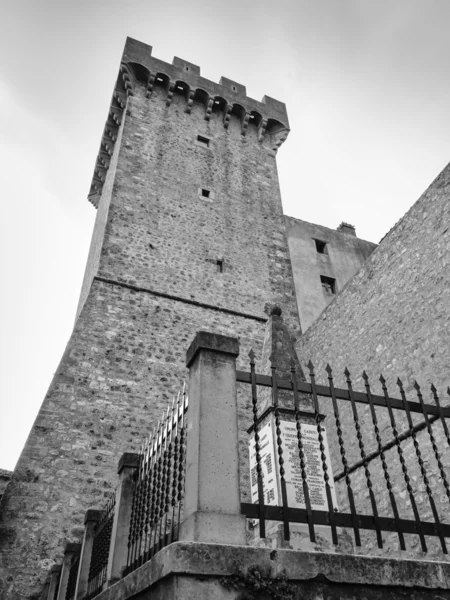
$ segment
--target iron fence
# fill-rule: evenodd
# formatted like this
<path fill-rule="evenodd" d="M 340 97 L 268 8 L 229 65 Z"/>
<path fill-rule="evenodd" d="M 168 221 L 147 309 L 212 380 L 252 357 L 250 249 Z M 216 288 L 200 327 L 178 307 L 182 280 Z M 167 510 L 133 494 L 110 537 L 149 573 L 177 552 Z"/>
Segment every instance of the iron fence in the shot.
<path fill-rule="evenodd" d="M 378 548 L 383 548 L 383 532 L 395 532 L 401 550 L 406 550 L 405 534 L 416 534 L 423 552 L 428 550 L 426 536 L 437 538 L 443 553 L 447 554 L 446 537 L 450 537 L 450 525 L 443 522 L 450 498 L 450 489 L 441 445 L 450 446 L 450 437 L 446 419 L 450 418 L 450 407 L 441 405 L 436 388 L 432 384 L 431 393 L 434 404 L 425 404 L 419 384 L 414 384 L 417 401 L 407 400 L 403 384 L 398 378 L 399 399 L 390 395 L 384 377 L 380 376 L 381 394 L 374 393 L 366 373 L 362 375 L 365 392 L 354 391 L 350 372 L 345 368 L 346 389 L 335 388 L 332 369 L 326 365 L 328 385 L 317 385 L 313 363 L 308 364 L 309 382 L 304 381 L 292 362 L 290 378 L 279 378 L 273 363 L 271 376 L 256 374 L 254 352 L 250 351 L 250 372 L 237 371 L 237 381 L 250 385 L 253 423 L 248 431 L 253 438 L 250 447 L 252 495 L 253 502 L 242 502 L 240 511 L 247 517 L 258 521 L 260 538 L 266 538 L 266 521 L 277 521 L 283 524 L 284 540 L 290 540 L 292 522 L 306 525 L 311 542 L 316 542 L 316 526 L 328 526 L 334 544 L 338 544 L 338 528 L 352 528 L 356 546 L 361 546 L 361 530 L 375 531 Z M 265 410 L 261 410 L 261 389 L 270 388 L 270 404 Z M 267 433 L 271 418 L 273 441 L 273 457 L 268 454 L 269 437 Z M 321 409 L 328 414 L 326 421 L 331 440 L 329 447 Z M 335 486 L 339 488 L 339 499 L 349 512 L 339 510 Z M 342 465 L 334 478 L 331 467 L 336 465 Z M 432 488 L 443 491 L 437 502 Z M 385 455 L 390 450 L 396 451 L 397 459 Z M 276 470 L 279 494 L 273 488 Z M 437 504 L 442 505 L 445 499 L 445 507 L 439 515 Z M 427 520 L 419 509 L 419 504 L 431 519 Z M 435 431 L 438 425 L 440 429 L 438 442 Z M 305 398 L 311 409 L 304 410 Z M 404 441 L 410 445 L 405 453 Z M 365 503 L 365 510 L 360 509 L 361 502 Z"/>
<path fill-rule="evenodd" d="M 127 564 L 124 576 L 149 560 L 160 549 L 178 539 L 178 532 L 182 511 L 185 476 L 186 415 L 188 400 L 185 389 L 182 391 L 163 415 L 157 426 L 141 449 L 139 466 L 135 473 L 135 487 L 133 497 L 128 544 Z"/>
<path fill-rule="evenodd" d="M 86 600 L 90 600 L 96 596 L 101 592 L 106 581 L 111 539 L 114 517 L 116 501 L 116 492 L 114 491 L 109 496 L 102 510 L 101 516 L 95 527 L 94 536 L 90 561 L 88 579 L 88 587 Z"/>
<path fill-rule="evenodd" d="M 77 580 L 80 563 L 81 553 L 81 544 L 78 548 L 74 553 L 71 559 L 71 563 L 69 571 L 68 580 L 66 589 L 65 600 L 74 600 L 75 598 Z"/>

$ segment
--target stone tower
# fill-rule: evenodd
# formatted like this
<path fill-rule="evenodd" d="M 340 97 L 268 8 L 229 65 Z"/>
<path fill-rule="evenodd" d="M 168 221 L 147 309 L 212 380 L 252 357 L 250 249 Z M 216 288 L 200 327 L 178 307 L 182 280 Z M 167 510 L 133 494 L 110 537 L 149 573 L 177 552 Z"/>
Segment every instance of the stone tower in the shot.
<path fill-rule="evenodd" d="M 99 507 L 115 482 L 115 467 L 121 452 L 137 450 L 141 440 L 185 378 L 184 355 L 198 329 L 227 333 L 241 338 L 241 356 L 245 356 L 252 345 L 257 353 L 261 348 L 267 316 L 264 310 L 265 303 L 278 303 L 291 330 L 299 330 L 276 166 L 276 152 L 289 133 L 285 104 L 264 96 L 261 103 L 246 96 L 245 86 L 222 77 L 218 85 L 201 77 L 199 67 L 175 57 L 171 65 L 153 57 L 151 47 L 128 38 L 102 139 L 89 198 L 98 212 L 74 330 L 2 501 L 0 528 L 0 598 L 30 598 L 39 594 L 48 569 L 61 556 L 64 539 L 78 541 L 86 507 Z"/>

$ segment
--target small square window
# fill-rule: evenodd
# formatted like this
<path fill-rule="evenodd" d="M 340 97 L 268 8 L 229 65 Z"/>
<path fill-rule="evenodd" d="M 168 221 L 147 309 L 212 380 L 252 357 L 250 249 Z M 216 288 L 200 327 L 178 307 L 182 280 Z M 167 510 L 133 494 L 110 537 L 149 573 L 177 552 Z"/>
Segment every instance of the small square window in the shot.
<path fill-rule="evenodd" d="M 223 273 L 223 269 L 224 265 L 223 260 L 217 260 L 216 262 L 217 272 L 219 273 Z"/>
<path fill-rule="evenodd" d="M 328 295 L 332 295 L 336 294 L 336 279 L 325 276 L 320 276 L 321 283 L 324 293 Z"/>
<path fill-rule="evenodd" d="M 210 196 L 210 190 L 202 188 L 201 193 L 202 196 L 206 198 L 209 198 Z"/>
<path fill-rule="evenodd" d="M 206 146 L 204 147 L 209 147 L 209 142 L 210 142 L 209 138 L 199 135 L 197 135 L 197 142 L 200 144 Z"/>
<path fill-rule="evenodd" d="M 316 239 L 314 239 L 315 244 L 317 253 L 322 254 L 328 254 L 327 245 L 327 243 L 323 241 Z"/>

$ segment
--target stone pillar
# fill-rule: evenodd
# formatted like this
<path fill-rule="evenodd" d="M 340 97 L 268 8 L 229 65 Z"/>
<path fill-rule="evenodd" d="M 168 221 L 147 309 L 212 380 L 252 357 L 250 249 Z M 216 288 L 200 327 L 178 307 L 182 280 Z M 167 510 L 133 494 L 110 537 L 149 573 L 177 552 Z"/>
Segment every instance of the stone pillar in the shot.
<path fill-rule="evenodd" d="M 95 527 L 102 514 L 100 510 L 88 509 L 85 515 L 85 529 L 80 558 L 80 563 L 75 594 L 75 599 L 78 600 L 82 599 L 86 595 L 88 588 L 88 579 L 95 531 Z"/>
<path fill-rule="evenodd" d="M 76 543 L 67 542 L 65 546 L 63 562 L 62 565 L 60 583 L 57 598 L 57 600 L 65 600 L 70 571 L 73 555 L 80 550 L 80 544 Z"/>
<path fill-rule="evenodd" d="M 119 483 L 116 493 L 116 500 L 114 518 L 112 530 L 107 573 L 107 587 L 120 580 L 122 570 L 126 565 L 128 546 L 127 548 L 134 486 L 133 474 L 139 463 L 139 454 L 135 453 L 124 453 L 121 458 L 118 465 Z"/>
<path fill-rule="evenodd" d="M 62 567 L 61 565 L 55 565 L 51 568 L 50 575 L 50 579 L 47 600 L 54 600 L 60 580 L 60 576 Z"/>
<path fill-rule="evenodd" d="M 50 580 L 47 580 L 44 585 L 44 587 L 40 596 L 40 600 L 48 600 L 49 596 L 48 596 L 50 585 Z"/>
<path fill-rule="evenodd" d="M 184 520 L 180 528 L 179 540 L 228 544 L 245 544 L 246 532 L 246 520 L 240 513 L 240 493 L 236 380 L 236 358 L 239 353 L 239 344 L 237 339 L 207 332 L 198 332 L 187 353 L 186 360 L 189 371 L 189 406 L 187 422 L 186 477 L 184 504 Z"/>

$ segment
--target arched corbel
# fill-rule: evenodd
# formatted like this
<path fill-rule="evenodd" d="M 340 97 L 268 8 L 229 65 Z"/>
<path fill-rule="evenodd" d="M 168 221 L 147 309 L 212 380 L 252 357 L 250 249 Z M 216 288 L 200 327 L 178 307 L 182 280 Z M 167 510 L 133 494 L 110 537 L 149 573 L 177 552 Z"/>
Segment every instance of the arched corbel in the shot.
<path fill-rule="evenodd" d="M 192 107 L 194 100 L 195 94 L 195 90 L 190 89 L 192 90 L 189 91 L 187 103 L 185 110 L 186 113 L 189 114 L 191 113 Z"/>
<path fill-rule="evenodd" d="M 121 70 L 124 87 L 127 96 L 133 95 L 133 92 L 131 80 L 127 67 L 123 64 L 122 64 L 120 68 Z"/>
<path fill-rule="evenodd" d="M 226 130 L 228 128 L 231 115 L 231 114 L 233 107 L 231 104 L 228 104 L 224 112 L 224 119 L 223 123 Z"/>
<path fill-rule="evenodd" d="M 150 99 L 153 89 L 156 79 L 156 75 L 154 75 L 150 74 L 148 84 L 147 86 L 146 97 Z"/>
<path fill-rule="evenodd" d="M 262 142 L 266 131 L 268 122 L 267 119 L 262 118 L 258 128 L 258 141 L 261 142 Z"/>
<path fill-rule="evenodd" d="M 175 86 L 175 82 L 169 80 L 168 93 L 166 101 L 166 107 L 169 107 L 171 104 L 173 97 Z"/>
<path fill-rule="evenodd" d="M 285 129 L 285 130 L 277 132 L 277 133 L 273 135 L 275 144 L 274 142 L 272 149 L 275 153 L 284 142 L 287 138 L 289 131 L 290 130 Z"/>
<path fill-rule="evenodd" d="M 117 126 L 121 126 L 122 111 L 114 107 L 110 107 L 110 113 L 111 119 L 115 122 Z"/>
<path fill-rule="evenodd" d="M 118 133 L 118 127 L 114 122 L 110 122 L 110 120 L 109 119 L 105 126 L 105 132 L 110 138 L 114 143 L 117 139 Z"/>
<path fill-rule="evenodd" d="M 211 114 L 213 108 L 214 102 L 214 98 L 212 97 L 210 97 L 207 104 L 206 112 L 205 117 L 204 117 L 206 121 L 209 121 L 210 120 Z"/>
<path fill-rule="evenodd" d="M 102 151 L 99 153 L 98 160 L 102 166 L 106 169 L 108 169 L 110 164 L 110 156 L 104 151 Z"/>
<path fill-rule="evenodd" d="M 102 183 L 102 184 L 105 182 L 107 170 L 102 166 L 97 164 L 95 172 L 98 178 Z"/>
<path fill-rule="evenodd" d="M 125 109 L 126 105 L 126 98 L 124 94 L 118 90 L 114 90 L 113 97 L 116 101 L 119 106 L 123 109 Z"/>
<path fill-rule="evenodd" d="M 103 138 L 101 143 L 102 147 L 107 154 L 111 157 L 113 153 L 114 147 L 114 145 L 110 142 L 104 138 Z"/>
<path fill-rule="evenodd" d="M 247 129 L 250 117 L 251 116 L 250 113 L 246 112 L 245 111 L 244 117 L 242 121 L 241 130 L 241 135 L 245 137 L 246 133 L 247 133 Z"/>

